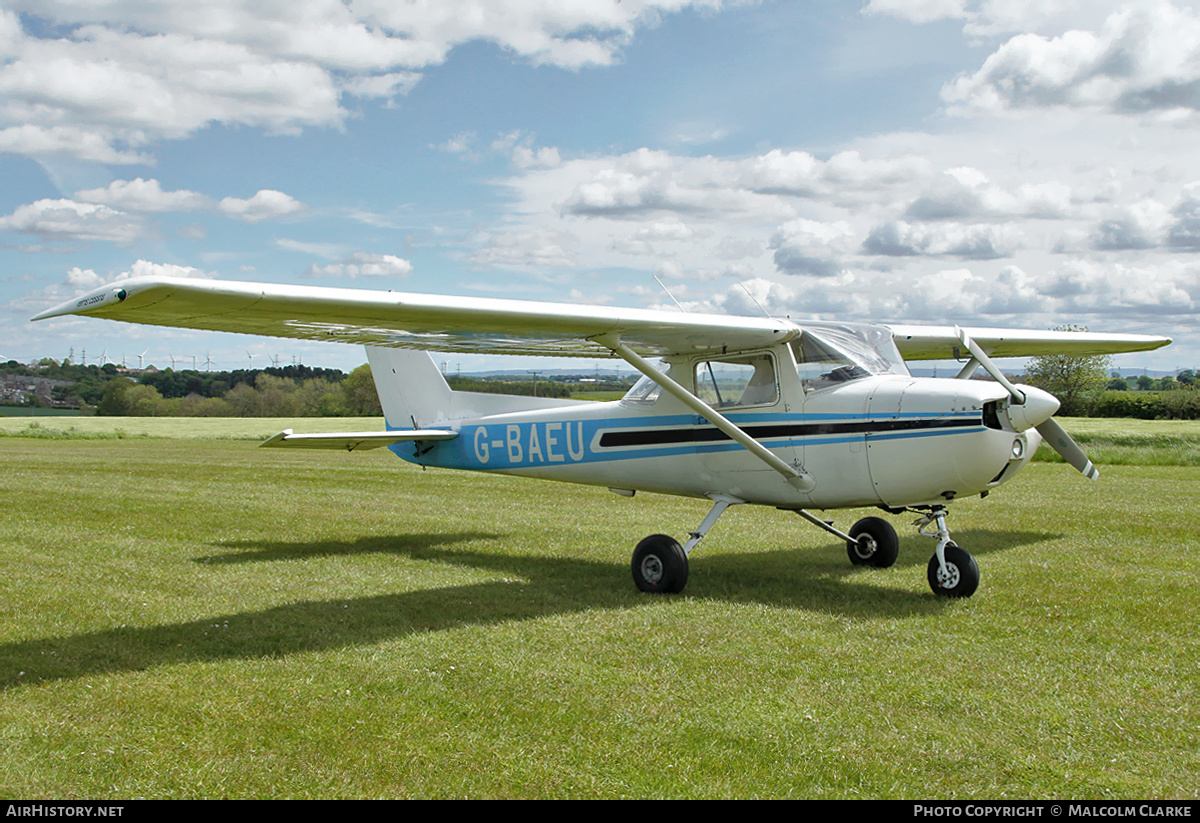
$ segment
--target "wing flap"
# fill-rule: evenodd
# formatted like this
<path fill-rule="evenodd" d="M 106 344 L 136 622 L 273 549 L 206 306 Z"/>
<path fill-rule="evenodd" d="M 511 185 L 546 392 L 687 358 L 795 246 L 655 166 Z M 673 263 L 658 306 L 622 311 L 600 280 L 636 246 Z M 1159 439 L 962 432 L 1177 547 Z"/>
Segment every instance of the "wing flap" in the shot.
<path fill-rule="evenodd" d="M 316 449 L 339 449 L 349 451 L 374 449 L 408 441 L 435 441 L 455 439 L 458 435 L 457 431 L 438 429 L 397 430 L 391 431 L 324 433 L 294 433 L 292 429 L 285 429 L 260 444 L 260 447 L 282 447 Z"/>

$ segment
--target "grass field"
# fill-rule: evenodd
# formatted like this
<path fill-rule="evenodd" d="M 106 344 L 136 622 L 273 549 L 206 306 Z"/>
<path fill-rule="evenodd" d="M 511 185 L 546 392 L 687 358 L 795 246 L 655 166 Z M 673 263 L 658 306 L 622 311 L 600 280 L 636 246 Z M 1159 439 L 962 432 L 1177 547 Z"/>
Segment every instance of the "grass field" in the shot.
<path fill-rule="evenodd" d="M 160 422 L 120 421 L 131 439 L 18 437 L 1 438 L 0 661 L 0 795 L 16 798 L 245 797 L 628 797 L 1195 798 L 1200 796 L 1200 532 L 1195 519 L 1200 472 L 1194 465 L 1103 465 L 1100 483 L 1088 483 L 1062 464 L 1038 463 L 988 499 L 959 501 L 949 521 L 956 537 L 981 562 L 982 588 L 967 602 L 938 600 L 924 581 L 932 541 L 917 537 L 898 516 L 902 557 L 892 570 L 853 569 L 842 545 L 791 515 L 743 506 L 728 512 L 694 556 L 684 596 L 641 596 L 630 581 L 627 557 L 637 539 L 656 530 L 686 534 L 708 510 L 703 502 L 648 495 L 629 500 L 586 487 L 412 468 L 383 451 L 353 454 L 259 450 L 247 440 L 293 424 L 287 421 L 218 421 L 202 434 L 189 419 L 180 437 Z M 376 426 L 378 421 L 335 421 L 326 430 Z M 838 512 L 842 527 L 864 512 Z M 1195 437 L 1195 423 L 1169 435 Z"/>

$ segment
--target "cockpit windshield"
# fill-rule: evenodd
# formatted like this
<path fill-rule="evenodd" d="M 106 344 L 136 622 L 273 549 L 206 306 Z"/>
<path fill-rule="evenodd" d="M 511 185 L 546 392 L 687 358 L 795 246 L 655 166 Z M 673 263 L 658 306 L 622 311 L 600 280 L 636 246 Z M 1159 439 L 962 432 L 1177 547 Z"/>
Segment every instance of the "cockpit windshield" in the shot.
<path fill-rule="evenodd" d="M 642 376 L 626 394 L 622 398 L 624 402 L 650 404 L 654 403 L 658 398 L 661 392 L 661 387 L 647 376 Z"/>
<path fill-rule="evenodd" d="M 823 324 L 818 326 L 806 327 L 800 339 L 791 343 L 798 366 L 799 375 L 806 391 L 813 391 L 871 375 L 886 374 L 909 375 L 908 371 L 890 333 L 884 329 L 871 326 L 855 326 L 835 324 Z"/>

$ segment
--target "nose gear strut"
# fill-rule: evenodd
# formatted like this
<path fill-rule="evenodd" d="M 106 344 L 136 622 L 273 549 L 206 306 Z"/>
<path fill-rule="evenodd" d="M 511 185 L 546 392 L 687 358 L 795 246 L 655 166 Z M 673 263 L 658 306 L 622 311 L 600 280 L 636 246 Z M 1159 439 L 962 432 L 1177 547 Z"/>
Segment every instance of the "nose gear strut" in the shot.
<path fill-rule="evenodd" d="M 927 575 L 930 587 L 937 595 L 955 598 L 968 597 L 976 591 L 980 577 L 978 566 L 972 555 L 959 547 L 953 542 L 946 524 L 947 511 L 944 506 L 935 505 L 928 507 L 909 507 L 909 511 L 924 511 L 923 516 L 913 522 L 919 534 L 937 540 L 935 552 L 928 565 Z M 931 524 L 935 524 L 936 531 L 926 529 Z"/>

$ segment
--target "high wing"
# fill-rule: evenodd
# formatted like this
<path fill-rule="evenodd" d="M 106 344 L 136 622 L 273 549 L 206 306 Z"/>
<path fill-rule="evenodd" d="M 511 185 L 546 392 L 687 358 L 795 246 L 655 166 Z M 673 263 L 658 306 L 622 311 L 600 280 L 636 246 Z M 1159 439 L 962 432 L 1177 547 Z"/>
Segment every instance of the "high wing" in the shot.
<path fill-rule="evenodd" d="M 497 299 L 422 295 L 351 289 L 174 278 L 136 278 L 110 284 L 34 316 L 34 320 L 71 314 L 148 324 L 302 339 L 451 352 L 606 357 L 612 351 L 590 339 L 615 333 L 634 350 L 647 355 L 760 348 L 800 335 L 800 329 L 790 321 Z"/>
<path fill-rule="evenodd" d="M 176 278 L 135 278 L 112 283 L 34 316 L 33 321 L 64 315 L 81 315 L 136 323 L 302 339 L 450 352 L 597 357 L 613 353 L 607 342 L 615 338 L 641 355 L 726 352 L 762 348 L 801 336 L 803 325 L 789 320 L 496 299 L 440 296 L 352 289 Z M 1172 342 L 1161 336 L 970 328 L 967 333 L 994 358 L 1052 354 L 1090 355 L 1155 349 Z M 954 327 L 886 325 L 905 359 L 951 359 L 960 355 L 960 339 Z"/>
<path fill-rule="evenodd" d="M 993 357 L 1022 357 L 1052 355 L 1091 356 L 1158 349 L 1172 342 L 1170 338 L 1152 335 L 1118 334 L 1064 331 L 1042 331 L 987 328 L 964 329 L 974 341 Z M 954 327 L 945 327 L 884 324 L 892 333 L 898 349 L 906 360 L 937 360 L 966 358 L 971 354 L 963 349 L 958 329 Z"/>

